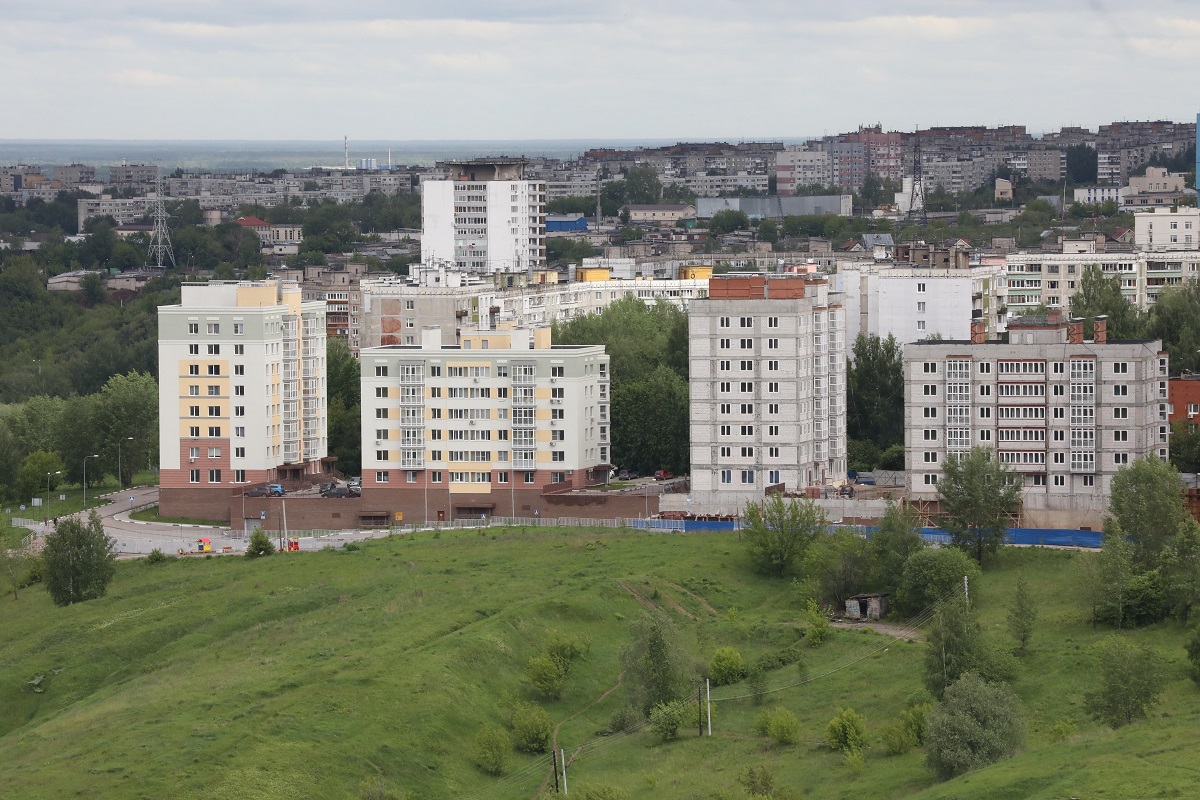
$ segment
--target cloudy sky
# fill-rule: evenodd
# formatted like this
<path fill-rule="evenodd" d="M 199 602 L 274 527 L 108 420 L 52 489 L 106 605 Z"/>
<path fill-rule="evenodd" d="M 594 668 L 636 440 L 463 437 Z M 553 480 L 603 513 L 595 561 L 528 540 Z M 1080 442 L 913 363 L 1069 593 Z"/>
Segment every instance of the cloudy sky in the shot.
<path fill-rule="evenodd" d="M 1195 0 L 837 0 L 615 0 L 587 4 L 565 0 L 341 0 L 192 0 L 0 0 L 0 75 L 4 76 L 0 138 L 203 139 L 350 139 L 766 138 L 831 133 L 878 121 L 897 131 L 935 124 L 1026 124 L 1032 132 L 1125 119 L 1193 119 L 1200 108 L 1200 15 Z"/>

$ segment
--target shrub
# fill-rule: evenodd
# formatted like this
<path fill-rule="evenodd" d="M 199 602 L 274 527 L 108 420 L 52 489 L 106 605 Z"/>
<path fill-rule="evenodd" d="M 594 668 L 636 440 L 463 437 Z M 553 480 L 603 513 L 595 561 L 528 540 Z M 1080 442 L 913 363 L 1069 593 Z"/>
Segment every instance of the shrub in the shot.
<path fill-rule="evenodd" d="M 486 772 L 493 775 L 500 775 L 504 772 L 512 746 L 509 736 L 503 729 L 493 726 L 484 726 L 476 735 L 474 742 L 477 765 Z"/>
<path fill-rule="evenodd" d="M 565 678 L 565 674 L 558 662 L 548 656 L 542 655 L 530 659 L 525 670 L 526 677 L 537 691 L 545 697 L 556 700 L 561 695 Z"/>
<path fill-rule="evenodd" d="M 615 710 L 610 717 L 608 729 L 610 733 L 618 733 L 634 726 L 643 721 L 644 717 L 638 708 L 633 705 L 626 705 Z"/>
<path fill-rule="evenodd" d="M 839 707 L 837 715 L 828 723 L 826 734 L 826 740 L 833 749 L 844 752 L 848 752 L 862 749 L 866 743 L 866 718 L 852 709 L 844 709 Z"/>
<path fill-rule="evenodd" d="M 629 794 L 619 788 L 605 784 L 598 784 L 596 785 L 586 786 L 579 790 L 579 797 L 583 800 L 629 800 Z"/>
<path fill-rule="evenodd" d="M 45 567 L 45 561 L 38 555 L 26 559 L 25 569 L 23 574 L 19 580 L 18 588 L 26 588 L 42 581 L 44 577 Z"/>
<path fill-rule="evenodd" d="M 1065 741 L 1075 734 L 1076 730 L 1076 725 L 1072 722 L 1068 720 L 1060 720 L 1053 725 L 1048 731 L 1049 740 L 1053 743 Z"/>
<path fill-rule="evenodd" d="M 115 573 L 115 553 L 112 540 L 106 535 L 100 518 L 93 509 L 89 514 L 87 522 L 72 517 L 58 523 L 54 532 L 47 535 L 42 553 L 45 585 L 56 605 L 63 606 L 104 596 Z"/>
<path fill-rule="evenodd" d="M 255 558 L 274 554 L 275 548 L 268 535 L 260 528 L 256 528 L 251 534 L 245 554 L 247 558 Z"/>
<path fill-rule="evenodd" d="M 691 705 L 689 701 L 680 700 L 670 702 L 657 705 L 650 711 L 650 726 L 660 738 L 665 741 L 676 738 L 680 727 L 688 717 L 688 713 Z"/>
<path fill-rule="evenodd" d="M 151 549 L 151 551 L 143 561 L 144 564 L 149 565 L 158 565 L 173 560 L 173 558 L 166 555 L 158 548 Z"/>
<path fill-rule="evenodd" d="M 844 753 L 844 765 L 850 770 L 855 773 L 860 773 L 865 766 L 865 753 L 861 750 L 851 750 Z"/>
<path fill-rule="evenodd" d="M 749 670 L 747 677 L 747 681 L 753 704 L 758 706 L 762 703 L 766 693 L 767 684 L 765 671 L 757 666 Z"/>
<path fill-rule="evenodd" d="M 534 703 L 518 703 L 513 709 L 511 719 L 516 748 L 525 752 L 536 753 L 544 752 L 548 749 L 552 734 L 552 720 L 544 709 Z"/>
<path fill-rule="evenodd" d="M 927 718 L 924 748 L 927 764 L 938 777 L 944 780 L 1013 755 L 1018 751 L 1024 738 L 1024 727 L 1019 700 L 1008 686 L 989 684 L 970 671 L 946 689 L 944 700 L 930 711 Z"/>
<path fill-rule="evenodd" d="M 1084 703 L 1088 713 L 1098 721 L 1112 728 L 1117 728 L 1146 716 L 1149 709 L 1156 704 L 1165 686 L 1165 662 L 1160 655 L 1144 645 L 1137 646 L 1115 636 L 1111 636 L 1099 644 L 1101 680 L 1096 690 L 1085 695 Z"/>
<path fill-rule="evenodd" d="M 1191 676 L 1195 682 L 1200 683 L 1200 627 L 1197 627 L 1187 645 L 1186 648 L 1190 665 Z"/>
<path fill-rule="evenodd" d="M 564 677 L 569 674 L 575 661 L 586 656 L 590 651 L 590 641 L 585 638 L 565 634 L 558 630 L 552 629 L 547 632 L 543 649 L 544 654 L 558 665 Z"/>
<path fill-rule="evenodd" d="M 765 709 L 760 712 L 755 722 L 755 731 L 761 735 L 769 737 L 778 744 L 785 745 L 793 745 L 799 741 L 800 733 L 800 723 L 796 716 L 788 709 L 778 706 L 771 709 Z"/>
<path fill-rule="evenodd" d="M 740 652 L 735 647 L 721 647 L 716 650 L 709 665 L 709 674 L 713 684 L 719 686 L 737 683 L 746 677 L 746 668 Z"/>
<path fill-rule="evenodd" d="M 816 647 L 825 641 L 832 632 L 832 626 L 814 601 L 810 599 L 806 603 L 805 615 L 807 623 L 805 638 L 810 647 Z"/>
<path fill-rule="evenodd" d="M 775 780 L 773 774 L 768 767 L 763 766 L 749 767 L 738 776 L 737 780 L 746 790 L 750 797 L 771 798 L 774 794 L 774 786 Z"/>
<path fill-rule="evenodd" d="M 917 703 L 902 710 L 898 719 L 883 726 L 881 732 L 885 751 L 893 755 L 901 754 L 923 744 L 925 733 L 925 716 L 932 708 L 931 703 Z"/>

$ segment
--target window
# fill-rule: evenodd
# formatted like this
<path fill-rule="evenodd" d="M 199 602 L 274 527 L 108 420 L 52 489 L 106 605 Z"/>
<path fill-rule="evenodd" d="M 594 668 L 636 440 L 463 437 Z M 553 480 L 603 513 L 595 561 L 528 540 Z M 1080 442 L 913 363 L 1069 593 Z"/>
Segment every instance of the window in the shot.
<path fill-rule="evenodd" d="M 190 385 L 188 393 L 191 396 L 199 396 L 199 385 Z"/>
<path fill-rule="evenodd" d="M 731 414 L 731 403 L 720 403 L 720 414 Z"/>
<path fill-rule="evenodd" d="M 211 469 L 208 473 L 208 482 L 211 484 L 217 484 L 221 483 L 221 469 Z"/>
<path fill-rule="evenodd" d="M 234 450 L 234 458 L 245 458 L 245 447 L 235 447 Z"/>
<path fill-rule="evenodd" d="M 731 425 L 721 425 L 719 429 L 719 434 L 722 436 L 731 436 Z"/>
<path fill-rule="evenodd" d="M 740 328 L 753 328 L 753 317 L 740 317 Z"/>
<path fill-rule="evenodd" d="M 747 447 L 740 447 L 740 453 L 741 457 L 746 458 L 752 458 L 754 455 L 754 448 L 752 445 Z"/>
<path fill-rule="evenodd" d="M 768 482 L 773 485 L 780 483 L 780 470 L 770 470 L 768 473 Z"/>
<path fill-rule="evenodd" d="M 497 483 L 506 484 L 509 482 L 509 472 L 505 471 L 500 471 L 496 473 L 497 479 Z"/>
<path fill-rule="evenodd" d="M 926 293 L 926 283 L 917 283 L 917 293 Z"/>
<path fill-rule="evenodd" d="M 768 393 L 779 393 L 779 382 L 768 382 L 767 387 Z M 778 413 L 778 404 L 771 404 L 775 409 L 774 413 Z"/>
<path fill-rule="evenodd" d="M 723 338 L 719 340 L 719 349 L 730 349 L 731 340 L 727 338 Z"/>
<path fill-rule="evenodd" d="M 917 320 L 917 330 L 922 331 L 926 330 L 926 320 Z"/>
<path fill-rule="evenodd" d="M 220 366 L 213 364 L 214 365 L 208 365 L 207 375 L 211 376 L 220 376 Z"/>
<path fill-rule="evenodd" d="M 980 441 L 991 441 L 991 431 L 985 429 L 980 431 Z"/>
<path fill-rule="evenodd" d="M 234 427 L 235 437 L 241 438 L 245 438 L 245 427 Z"/>
<path fill-rule="evenodd" d="M 385 408 L 375 408 L 375 417 L 378 419 L 388 419 L 388 410 Z"/>
<path fill-rule="evenodd" d="M 199 323 L 188 323 L 188 334 L 198 334 L 199 330 Z"/>
<path fill-rule="evenodd" d="M 779 436 L 780 426 L 776 425 L 769 425 L 767 431 L 769 436 Z"/>
<path fill-rule="evenodd" d="M 732 470 L 726 469 L 720 470 L 720 484 L 732 484 Z"/>
<path fill-rule="evenodd" d="M 524 472 L 524 483 L 529 484 L 535 483 L 536 472 Z"/>
<path fill-rule="evenodd" d="M 928 441 L 937 441 L 938 437 L 938 431 L 935 429 L 923 429 L 923 440 Z"/>
<path fill-rule="evenodd" d="M 1046 486 L 1045 479 L 1047 477 L 1043 474 L 1036 474 L 1031 476 L 1032 478 L 1032 486 Z"/>
<path fill-rule="evenodd" d="M 768 349 L 779 349 L 779 339 L 775 338 L 768 338 L 767 343 Z"/>
<path fill-rule="evenodd" d="M 189 416 L 194 417 L 200 417 L 200 406 L 189 406 Z"/>
<path fill-rule="evenodd" d="M 388 387 L 375 387 L 375 396 L 378 398 L 384 398 L 388 397 Z"/>
<path fill-rule="evenodd" d="M 1053 478 L 1053 485 L 1057 487 L 1061 487 L 1065 486 L 1065 476 L 1061 475 L 1054 475 Z M 1055 455 L 1061 455 L 1060 453 Z"/>
<path fill-rule="evenodd" d="M 924 474 L 924 481 L 925 485 L 936 485 L 938 481 L 938 474 Z"/>
<path fill-rule="evenodd" d="M 245 389 L 244 385 L 234 385 L 234 396 L 245 396 Z"/>
<path fill-rule="evenodd" d="M 1113 442 L 1128 442 L 1128 430 L 1117 430 L 1113 432 Z"/>
<path fill-rule="evenodd" d="M 936 419 L 938 415 L 936 407 L 923 407 L 923 417 L 929 419 Z"/>
<path fill-rule="evenodd" d="M 991 396 L 991 385 L 987 384 L 982 384 L 979 388 L 979 393 L 981 397 L 987 397 Z"/>
<path fill-rule="evenodd" d="M 1086 487 L 1094 487 L 1094 475 L 1083 475 L 1083 485 Z"/>
<path fill-rule="evenodd" d="M 740 363 L 740 367 L 741 371 L 753 371 L 754 367 L 754 362 L 751 360 L 742 360 Z"/>
<path fill-rule="evenodd" d="M 551 441 L 565 441 L 565 431 L 556 429 L 551 431 Z"/>
<path fill-rule="evenodd" d="M 245 375 L 245 369 L 244 365 L 234 365 L 234 375 L 241 376 Z"/>
<path fill-rule="evenodd" d="M 190 426 L 189 429 L 189 437 L 194 438 L 198 438 L 200 435 L 200 426 Z"/>
<path fill-rule="evenodd" d="M 926 374 L 937 374 L 937 362 L 923 362 L 923 372 Z"/>
<path fill-rule="evenodd" d="M 245 417 L 245 406 L 234 406 L 234 417 Z"/>
<path fill-rule="evenodd" d="M 199 369 L 199 365 L 193 364 L 188 365 L 188 375 L 200 375 Z"/>
<path fill-rule="evenodd" d="M 991 362 L 980 362 L 979 365 L 978 370 L 980 374 L 991 374 Z"/>
<path fill-rule="evenodd" d="M 719 318 L 719 328 L 726 328 L 730 327 L 730 317 L 723 316 Z"/>
<path fill-rule="evenodd" d="M 1053 433 L 1053 441 L 1060 442 L 1065 440 L 1065 431 L 1061 430 L 1054 430 Z"/>
<path fill-rule="evenodd" d="M 731 362 L 727 360 L 723 360 L 719 362 L 719 369 L 723 371 L 727 371 L 731 369 Z"/>
<path fill-rule="evenodd" d="M 923 384 L 923 396 L 937 396 L 938 392 L 937 390 L 938 388 L 936 384 Z"/>
<path fill-rule="evenodd" d="M 551 409 L 551 419 L 558 420 L 565 419 L 565 410 L 560 408 Z"/>
<path fill-rule="evenodd" d="M 935 451 L 927 451 L 923 453 L 923 459 L 925 463 L 938 463 L 938 453 Z"/>
<path fill-rule="evenodd" d="M 208 429 L 208 438 L 220 438 L 221 434 L 221 428 L 218 426 L 210 426 Z"/>
<path fill-rule="evenodd" d="M 376 471 L 376 483 L 388 483 L 390 477 L 388 471 Z"/>
<path fill-rule="evenodd" d="M 189 482 L 198 484 L 200 481 L 200 470 L 196 469 L 191 469 L 193 470 L 189 470 Z"/>
<path fill-rule="evenodd" d="M 776 446 L 768 447 L 768 457 L 773 458 L 780 458 L 780 448 Z"/>
<path fill-rule="evenodd" d="M 1118 384 L 1113 386 L 1113 392 L 1114 396 L 1121 397 L 1128 396 L 1128 385 Z"/>
<path fill-rule="evenodd" d="M 1128 374 L 1128 362 L 1117 362 L 1113 364 L 1113 374 Z"/>
<path fill-rule="evenodd" d="M 1128 419 L 1128 407 L 1113 407 L 1113 419 Z"/>
<path fill-rule="evenodd" d="M 377 461 L 389 461 L 389 450 L 376 450 L 375 456 Z"/>
<path fill-rule="evenodd" d="M 207 330 L 209 335 L 219 334 L 219 323 L 207 323 Z"/>
<path fill-rule="evenodd" d="M 234 355 L 245 355 L 245 346 L 242 344 L 234 344 Z"/>
<path fill-rule="evenodd" d="M 721 446 L 719 449 L 720 455 L 722 458 L 726 458 L 731 457 L 731 452 L 732 448 L 729 446 Z"/>
<path fill-rule="evenodd" d="M 1053 409 L 1053 419 L 1065 419 L 1065 410 L 1061 407 L 1057 407 Z"/>
<path fill-rule="evenodd" d="M 780 406 L 776 403 L 769 403 L 768 406 L 768 414 L 774 415 L 778 415 Z M 777 387 L 779 384 L 773 384 Z"/>
<path fill-rule="evenodd" d="M 779 317 L 768 317 L 767 324 L 767 328 L 779 328 Z"/>
<path fill-rule="evenodd" d="M 740 382 L 740 393 L 754 393 L 754 383 L 752 382 L 742 381 L 744 382 Z M 743 411 L 743 413 L 752 413 L 753 409 L 751 409 L 750 412 Z"/>
<path fill-rule="evenodd" d="M 980 407 L 979 410 L 979 417 L 982 419 L 991 419 L 991 408 L 987 407 Z"/>
<path fill-rule="evenodd" d="M 551 366 L 551 377 L 563 377 L 565 373 L 565 368 L 562 366 Z"/>
<path fill-rule="evenodd" d="M 207 348 L 208 355 L 220 355 L 220 344 L 209 344 Z"/>
<path fill-rule="evenodd" d="M 375 377 L 388 377 L 388 366 L 375 366 Z"/>
<path fill-rule="evenodd" d="M 740 428 L 740 435 L 745 436 L 754 436 L 754 425 L 741 425 Z"/>
<path fill-rule="evenodd" d="M 189 344 L 189 355 L 199 355 L 199 344 Z"/>
<path fill-rule="evenodd" d="M 1113 453 L 1113 463 L 1116 465 L 1124 465 L 1128 464 L 1128 453 Z"/>
<path fill-rule="evenodd" d="M 741 483 L 744 485 L 750 485 L 755 483 L 755 470 L 741 470 Z"/>

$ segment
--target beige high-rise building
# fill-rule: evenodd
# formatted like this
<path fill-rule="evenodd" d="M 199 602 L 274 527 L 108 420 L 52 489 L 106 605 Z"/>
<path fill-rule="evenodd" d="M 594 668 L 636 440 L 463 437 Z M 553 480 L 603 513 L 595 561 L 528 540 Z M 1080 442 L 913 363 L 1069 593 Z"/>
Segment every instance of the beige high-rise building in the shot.
<path fill-rule="evenodd" d="M 244 485 L 311 478 L 323 473 L 327 447 L 326 327 L 324 302 L 302 302 L 300 287 L 291 281 L 185 283 L 180 304 L 159 307 L 160 511 L 163 515 L 207 518 L 226 513 L 229 496 Z"/>

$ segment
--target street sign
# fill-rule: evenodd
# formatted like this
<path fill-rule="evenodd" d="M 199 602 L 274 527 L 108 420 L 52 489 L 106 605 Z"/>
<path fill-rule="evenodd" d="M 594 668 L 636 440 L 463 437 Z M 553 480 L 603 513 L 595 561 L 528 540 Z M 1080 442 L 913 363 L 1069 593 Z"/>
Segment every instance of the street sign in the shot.
<path fill-rule="evenodd" d="M 23 511 L 27 510 L 26 509 L 25 503 L 20 505 L 20 510 Z"/>
<path fill-rule="evenodd" d="M 395 512 L 395 517 L 396 521 L 402 521 L 403 519 L 403 512 Z"/>
<path fill-rule="evenodd" d="M 134 496 L 130 496 L 129 499 L 129 500 L 131 504 L 134 502 L 135 498 Z"/>
<path fill-rule="evenodd" d="M 260 519 L 265 520 L 266 516 L 266 514 L 265 509 L 264 511 L 260 511 Z"/>

